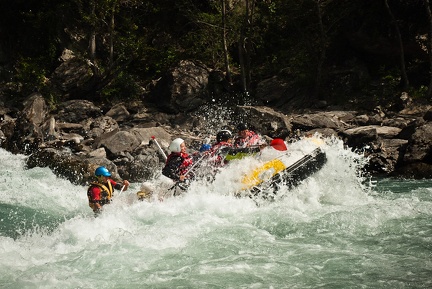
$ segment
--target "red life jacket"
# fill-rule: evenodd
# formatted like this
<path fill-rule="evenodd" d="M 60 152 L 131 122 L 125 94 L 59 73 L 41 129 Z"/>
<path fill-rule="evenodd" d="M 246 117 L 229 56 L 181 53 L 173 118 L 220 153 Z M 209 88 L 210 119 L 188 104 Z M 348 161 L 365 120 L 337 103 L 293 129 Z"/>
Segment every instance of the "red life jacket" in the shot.
<path fill-rule="evenodd" d="M 252 131 L 247 131 L 247 134 L 245 138 L 240 138 L 240 137 L 236 139 L 234 145 L 237 147 L 242 147 L 242 148 L 259 144 L 260 136 L 256 133 Z"/>
<path fill-rule="evenodd" d="M 234 146 L 230 143 L 225 141 L 220 141 L 222 142 L 219 142 L 213 145 L 211 149 L 211 153 L 214 154 L 221 149 L 225 147 L 232 147 Z"/>
<path fill-rule="evenodd" d="M 231 148 L 234 146 L 230 143 L 225 141 L 221 141 L 213 145 L 210 151 L 210 153 L 213 158 L 213 164 L 216 166 L 222 166 L 225 164 L 224 157 L 225 159 L 225 154 L 223 154 L 223 150 L 226 148 Z"/>
<path fill-rule="evenodd" d="M 185 175 L 188 171 L 189 167 L 193 164 L 193 160 L 191 156 L 190 156 L 186 153 L 171 153 L 167 158 L 165 166 L 162 171 L 163 175 L 164 175 L 174 180 L 178 180 L 180 175 Z"/>
<path fill-rule="evenodd" d="M 91 184 L 87 191 L 87 195 L 89 203 L 89 206 L 94 210 L 98 209 L 97 208 L 96 203 L 98 203 L 102 206 L 111 202 L 111 197 L 112 199 L 114 189 L 113 188 L 116 184 L 113 180 L 109 179 L 107 183 L 108 184 L 103 184 L 96 182 L 91 183 Z"/>

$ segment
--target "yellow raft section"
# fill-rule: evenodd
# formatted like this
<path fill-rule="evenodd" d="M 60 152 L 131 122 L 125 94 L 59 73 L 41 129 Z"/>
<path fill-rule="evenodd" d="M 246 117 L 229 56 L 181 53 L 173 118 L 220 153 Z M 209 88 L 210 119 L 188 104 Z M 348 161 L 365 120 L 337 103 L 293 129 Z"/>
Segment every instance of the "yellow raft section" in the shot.
<path fill-rule="evenodd" d="M 242 185 L 243 183 L 242 189 L 247 189 L 253 186 L 255 186 L 263 182 L 268 180 L 275 175 L 282 171 L 287 167 L 285 165 L 281 160 L 277 159 L 273 159 L 262 166 L 252 171 L 249 175 L 244 177 L 242 180 Z"/>
<path fill-rule="evenodd" d="M 249 174 L 242 179 L 242 190 L 246 190 L 263 182 L 268 180 L 274 176 L 287 168 L 287 167 L 281 160 L 276 158 L 255 169 Z M 315 137 L 309 137 L 310 141 L 314 143 L 318 147 L 324 144 L 323 140 Z"/>

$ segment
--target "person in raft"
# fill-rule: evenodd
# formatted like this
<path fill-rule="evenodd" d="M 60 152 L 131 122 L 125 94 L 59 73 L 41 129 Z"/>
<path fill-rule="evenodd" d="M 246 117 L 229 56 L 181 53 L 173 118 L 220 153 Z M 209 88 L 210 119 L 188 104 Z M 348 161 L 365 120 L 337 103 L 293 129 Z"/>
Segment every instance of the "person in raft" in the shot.
<path fill-rule="evenodd" d="M 192 177 L 188 172 L 189 168 L 193 165 L 193 158 L 187 153 L 187 149 L 184 140 L 180 138 L 176 138 L 171 142 L 169 147 L 170 153 L 167 158 L 164 168 L 162 170 L 162 174 L 176 182 L 183 182 L 187 179 Z"/>
<path fill-rule="evenodd" d="M 231 131 L 226 129 L 224 129 L 219 131 L 216 135 L 216 141 L 212 146 L 210 150 L 210 154 L 212 157 L 212 162 L 213 166 L 218 167 L 220 167 L 227 163 L 225 160 L 225 156 L 231 148 L 233 148 L 232 140 L 233 138 Z"/>
<path fill-rule="evenodd" d="M 127 190 L 129 186 L 129 182 L 127 180 L 123 180 L 122 183 L 118 183 L 111 179 L 111 174 L 107 168 L 102 165 L 95 170 L 96 182 L 92 182 L 87 191 L 88 201 L 89 199 L 89 205 L 93 210 L 96 215 L 100 213 L 103 206 L 110 203 L 112 199 L 114 189 L 121 190 Z"/>
<path fill-rule="evenodd" d="M 243 148 L 253 146 L 262 145 L 265 143 L 257 133 L 252 130 L 248 129 L 247 125 L 243 123 L 241 123 L 237 125 L 238 134 L 234 142 L 234 146 L 237 147 Z"/>
<path fill-rule="evenodd" d="M 259 152 L 263 147 L 256 146 L 252 147 L 235 147 L 232 143 L 233 136 L 230 130 L 225 129 L 218 132 L 216 136 L 216 143 L 212 146 L 211 153 L 214 158 L 214 164 L 216 167 L 220 167 L 226 164 L 230 161 L 236 159 L 240 159 L 246 156 L 254 155 Z"/>

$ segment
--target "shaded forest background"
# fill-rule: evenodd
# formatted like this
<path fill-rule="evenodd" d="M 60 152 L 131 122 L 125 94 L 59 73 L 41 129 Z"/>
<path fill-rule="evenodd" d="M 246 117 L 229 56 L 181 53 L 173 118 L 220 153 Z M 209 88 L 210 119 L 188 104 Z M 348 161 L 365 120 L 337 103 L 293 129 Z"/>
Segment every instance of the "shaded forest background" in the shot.
<path fill-rule="evenodd" d="M 0 0 L 0 94 L 7 100 L 19 100 L 36 90 L 41 92 L 51 105 L 73 98 L 112 102 L 145 98 L 153 83 L 182 60 L 198 61 L 210 69 L 221 72 L 227 84 L 226 93 L 234 95 L 245 94 L 253 100 L 257 84 L 264 80 L 276 77 L 308 107 L 321 100 L 330 105 L 370 107 L 380 105 L 396 109 L 403 91 L 416 101 L 430 102 L 432 94 L 431 66 L 432 62 L 431 44 L 432 22 L 429 0 L 176 0 L 141 1 L 137 0 Z M 61 94 L 51 89 L 50 80 L 53 72 L 60 64 L 59 58 L 66 49 L 89 64 L 91 77 L 72 94 Z"/>

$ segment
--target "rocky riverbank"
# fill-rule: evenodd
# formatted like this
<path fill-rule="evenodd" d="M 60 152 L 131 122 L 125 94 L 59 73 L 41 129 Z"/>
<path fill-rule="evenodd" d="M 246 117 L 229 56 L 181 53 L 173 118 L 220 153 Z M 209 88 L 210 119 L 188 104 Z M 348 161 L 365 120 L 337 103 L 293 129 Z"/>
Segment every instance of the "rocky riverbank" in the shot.
<path fill-rule="evenodd" d="M 151 142 L 153 135 L 163 148 L 167 148 L 171 140 L 176 137 L 183 137 L 192 149 L 197 149 L 204 139 L 213 137 L 221 127 L 230 127 L 234 129 L 236 122 L 243 121 L 248 123 L 264 136 L 270 138 L 281 137 L 289 141 L 306 134 L 318 132 L 327 138 L 331 136 L 342 138 L 347 146 L 368 156 L 370 160 L 365 170 L 373 175 L 394 176 L 409 178 L 432 178 L 432 111 L 430 106 L 407 103 L 401 111 L 394 113 L 383 111 L 379 107 L 369 112 L 334 110 L 329 109 L 288 113 L 264 106 L 245 106 L 225 107 L 205 105 L 194 113 L 167 113 L 141 101 L 117 104 L 106 110 L 87 100 L 72 100 L 64 102 L 54 109 L 50 109 L 41 94 L 35 92 L 25 100 L 21 109 L 4 106 L 0 107 L 0 114 L 2 121 L 0 127 L 1 147 L 13 153 L 27 155 L 27 167 L 49 167 L 58 176 L 69 180 L 73 183 L 85 185 L 93 178 L 94 169 L 100 165 L 106 166 L 114 173 L 115 177 L 127 179 L 133 182 L 141 182 L 159 174 L 164 161 L 157 147 Z"/>

